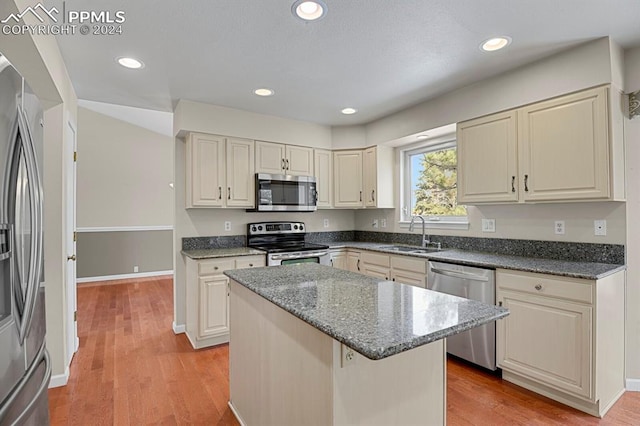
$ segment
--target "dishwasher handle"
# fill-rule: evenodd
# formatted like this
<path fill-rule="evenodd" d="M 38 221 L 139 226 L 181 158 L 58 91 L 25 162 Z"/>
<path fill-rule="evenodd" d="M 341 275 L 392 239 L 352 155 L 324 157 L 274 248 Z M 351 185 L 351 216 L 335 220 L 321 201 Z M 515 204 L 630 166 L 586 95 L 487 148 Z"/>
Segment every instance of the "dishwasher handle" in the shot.
<path fill-rule="evenodd" d="M 466 272 L 454 271 L 447 270 L 431 267 L 431 271 L 436 274 L 457 278 L 482 282 L 488 282 L 489 278 L 485 276 L 470 273 Z"/>

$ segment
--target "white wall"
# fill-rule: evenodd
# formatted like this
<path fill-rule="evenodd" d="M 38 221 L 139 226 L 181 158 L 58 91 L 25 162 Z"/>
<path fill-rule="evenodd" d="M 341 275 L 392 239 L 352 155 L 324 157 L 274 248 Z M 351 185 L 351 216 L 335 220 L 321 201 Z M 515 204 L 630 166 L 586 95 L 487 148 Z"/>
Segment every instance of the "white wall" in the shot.
<path fill-rule="evenodd" d="M 353 126 L 336 126 L 331 128 L 332 136 L 332 148 L 336 149 L 363 148 L 367 146 L 366 133 L 366 129 L 364 125 L 355 125 Z"/>
<path fill-rule="evenodd" d="M 625 119 L 626 158 L 627 170 L 627 215 L 629 219 L 627 223 L 627 291 L 626 356 L 627 379 L 632 379 L 631 385 L 636 390 L 640 390 L 640 250 L 640 189 L 640 116 L 632 120 Z M 640 90 L 640 47 L 627 51 L 625 57 L 625 92 L 628 93 Z"/>
<path fill-rule="evenodd" d="M 180 100 L 174 112 L 174 135 L 182 134 L 187 131 L 192 131 L 266 141 L 322 148 L 331 148 L 331 128 L 317 124 L 261 114 L 213 105 L 183 100 Z"/>
<path fill-rule="evenodd" d="M 65 342 L 68 325 L 72 319 L 67 315 L 66 260 L 64 245 L 66 230 L 65 218 L 67 213 L 64 190 L 64 178 L 65 174 L 63 156 L 64 130 L 69 122 L 76 123 L 77 99 L 54 36 L 9 36 L 3 35 L 0 39 L 0 50 L 23 75 L 45 108 L 44 121 L 44 171 L 43 175 L 44 197 L 44 222 L 45 234 L 44 243 L 47 333 L 47 346 L 51 355 L 53 382 L 64 385 L 68 376 L 68 365 L 71 354 L 67 353 Z M 33 4 L 25 0 L 0 2 L 0 16 L 6 16 L 10 13 L 18 12 Z M 26 24 L 33 25 L 39 24 L 33 16 L 27 15 L 24 19 Z"/>
<path fill-rule="evenodd" d="M 367 145 L 378 144 L 430 129 L 553 97 L 562 94 L 616 81 L 612 78 L 611 43 L 608 38 L 602 38 L 503 74 L 473 84 L 375 121 L 366 125 Z"/>
<path fill-rule="evenodd" d="M 163 135 L 139 126 L 81 107 L 78 111 L 77 209 L 77 227 L 84 227 L 170 226 L 173 224 L 173 189 L 169 186 L 173 181 L 173 137 Z M 170 113 L 167 118 L 170 123 L 172 119 Z"/>

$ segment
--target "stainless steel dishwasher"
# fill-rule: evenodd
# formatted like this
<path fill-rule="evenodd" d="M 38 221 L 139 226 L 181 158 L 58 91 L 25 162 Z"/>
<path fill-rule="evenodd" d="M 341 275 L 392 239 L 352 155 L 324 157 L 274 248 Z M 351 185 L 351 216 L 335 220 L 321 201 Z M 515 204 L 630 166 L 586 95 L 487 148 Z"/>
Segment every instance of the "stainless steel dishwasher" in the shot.
<path fill-rule="evenodd" d="M 435 291 L 492 304 L 495 304 L 495 270 L 453 264 L 433 261 L 429 261 L 428 265 L 427 288 Z M 490 323 L 483 325 L 447 338 L 447 352 L 451 354 L 491 370 L 496 370 L 496 347 L 495 338 L 496 330 L 494 321 Z"/>

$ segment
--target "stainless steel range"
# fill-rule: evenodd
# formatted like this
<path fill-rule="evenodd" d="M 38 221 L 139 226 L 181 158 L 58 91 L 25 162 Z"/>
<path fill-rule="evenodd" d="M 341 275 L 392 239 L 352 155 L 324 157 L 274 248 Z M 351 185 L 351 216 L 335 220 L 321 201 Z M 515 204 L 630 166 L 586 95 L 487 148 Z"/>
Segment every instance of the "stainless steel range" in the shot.
<path fill-rule="evenodd" d="M 267 252 L 267 266 L 273 266 L 298 263 L 318 263 L 324 265 L 330 265 L 329 247 L 325 245 L 309 243 L 305 242 L 306 228 L 304 223 L 300 222 L 261 222 L 247 224 L 247 243 L 249 247 L 259 249 Z"/>

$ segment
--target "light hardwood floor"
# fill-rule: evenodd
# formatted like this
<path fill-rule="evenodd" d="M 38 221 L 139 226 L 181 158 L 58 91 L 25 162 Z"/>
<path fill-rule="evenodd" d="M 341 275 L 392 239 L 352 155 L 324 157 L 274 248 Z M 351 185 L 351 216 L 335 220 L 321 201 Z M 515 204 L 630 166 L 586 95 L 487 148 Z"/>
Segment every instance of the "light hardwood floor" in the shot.
<path fill-rule="evenodd" d="M 227 406 L 228 394 L 228 347 L 224 345 L 209 349 L 194 351 L 184 335 L 175 336 L 171 329 L 172 317 L 172 283 L 170 278 L 114 285 L 83 287 L 78 289 L 78 317 L 80 348 L 71 365 L 69 385 L 49 391 L 51 425 L 162 425 L 238 425 Z M 508 383 L 456 360 L 448 362 L 448 425 L 640 425 L 640 393 L 627 392 L 603 419 L 597 419 Z"/>

